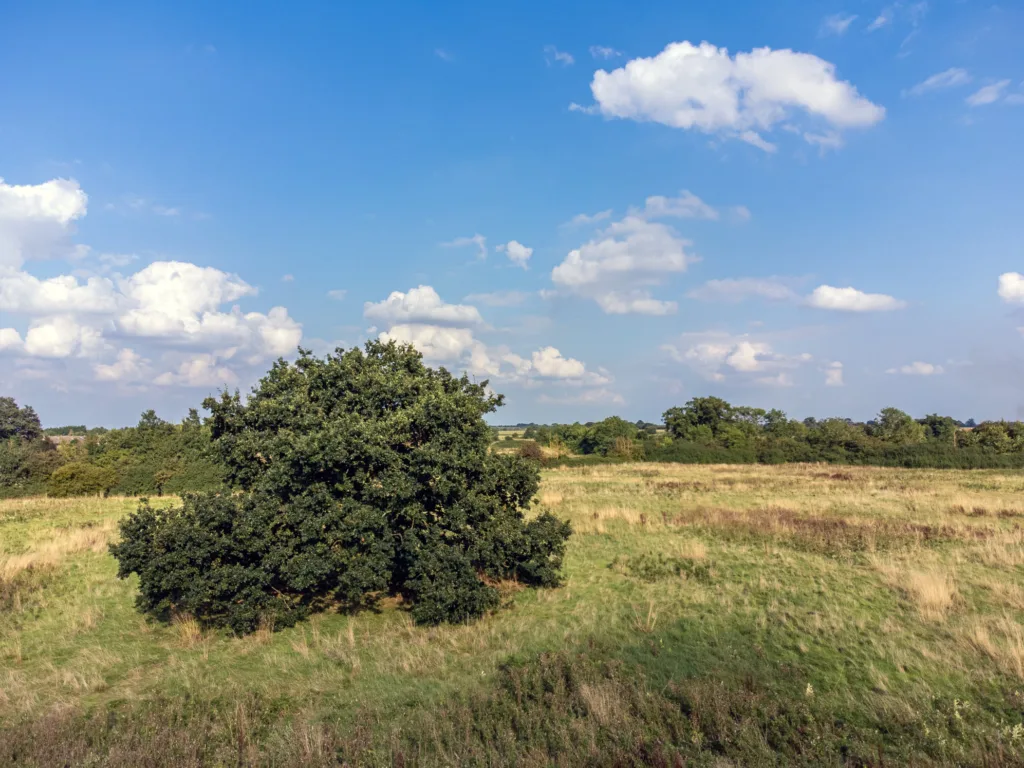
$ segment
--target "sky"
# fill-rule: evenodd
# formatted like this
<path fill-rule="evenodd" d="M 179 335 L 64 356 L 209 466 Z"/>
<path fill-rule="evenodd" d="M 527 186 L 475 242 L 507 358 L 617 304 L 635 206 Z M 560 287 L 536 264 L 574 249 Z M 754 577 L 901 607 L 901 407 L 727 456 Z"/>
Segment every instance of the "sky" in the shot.
<path fill-rule="evenodd" d="M 299 345 L 321 354 L 379 337 L 415 344 L 429 362 L 488 382 L 507 399 L 492 423 L 596 420 L 612 414 L 657 422 L 666 408 L 706 394 L 803 416 L 870 418 L 884 407 L 981 419 L 1024 418 L 1024 59 L 1024 4 L 960 0 L 805 2 L 441 2 L 65 3 L 0 1 L 0 329 L 0 392 L 36 409 L 45 424 L 127 425 L 148 407 L 175 421 L 221 388 L 248 390 L 277 357 L 293 358 Z"/>

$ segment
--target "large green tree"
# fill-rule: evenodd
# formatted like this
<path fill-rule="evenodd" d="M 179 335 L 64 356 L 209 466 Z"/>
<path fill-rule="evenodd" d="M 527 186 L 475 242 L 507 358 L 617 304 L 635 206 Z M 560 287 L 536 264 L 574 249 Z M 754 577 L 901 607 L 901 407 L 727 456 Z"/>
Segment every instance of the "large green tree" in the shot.
<path fill-rule="evenodd" d="M 0 397 L 0 441 L 14 437 L 26 440 L 37 440 L 42 434 L 42 428 L 39 418 L 34 409 L 29 406 L 19 407 L 14 399 L 10 397 Z"/>
<path fill-rule="evenodd" d="M 282 625 L 329 606 L 359 607 L 390 593 L 404 597 L 419 623 L 468 620 L 497 605 L 499 595 L 490 580 L 512 578 L 532 586 L 556 586 L 569 526 L 546 513 L 527 521 L 525 514 L 540 482 L 536 465 L 513 455 L 489 453 L 490 431 L 482 418 L 503 402 L 482 383 L 427 367 L 413 347 L 376 341 L 320 359 L 303 350 L 295 364 L 278 361 L 245 402 L 236 393 L 205 401 L 214 444 L 241 494 L 188 496 L 183 506 L 165 512 L 144 506 L 122 524 L 122 542 L 112 548 L 121 576 L 140 575 L 139 607 L 163 619 L 185 611 L 205 622 L 244 632 L 266 619 Z"/>

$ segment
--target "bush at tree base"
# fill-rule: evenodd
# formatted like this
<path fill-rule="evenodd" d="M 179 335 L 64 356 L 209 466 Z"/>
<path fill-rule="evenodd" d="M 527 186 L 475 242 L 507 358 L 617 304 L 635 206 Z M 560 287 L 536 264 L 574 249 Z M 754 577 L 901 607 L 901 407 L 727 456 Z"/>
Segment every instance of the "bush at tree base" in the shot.
<path fill-rule="evenodd" d="M 540 485 L 536 464 L 516 456 L 489 453 L 490 431 L 482 417 L 502 404 L 503 396 L 489 394 L 486 382 L 478 383 L 427 367 L 412 346 L 373 341 L 363 350 L 340 350 L 322 360 L 303 350 L 294 365 L 279 360 L 243 404 L 238 392 L 206 400 L 213 441 L 239 494 L 187 494 L 181 507 L 159 510 L 145 503 L 121 524 L 121 542 L 111 547 L 122 577 L 140 575 L 139 609 L 166 621 L 179 612 L 193 615 L 207 625 L 228 627 L 239 633 L 252 631 L 264 620 L 284 627 L 314 612 L 336 605 L 347 608 L 367 607 L 389 593 L 410 601 L 413 619 L 426 624 L 474 619 L 498 604 L 498 593 L 488 580 L 513 578 L 532 587 L 556 586 L 570 526 L 547 513 L 527 522 L 524 515 Z"/>

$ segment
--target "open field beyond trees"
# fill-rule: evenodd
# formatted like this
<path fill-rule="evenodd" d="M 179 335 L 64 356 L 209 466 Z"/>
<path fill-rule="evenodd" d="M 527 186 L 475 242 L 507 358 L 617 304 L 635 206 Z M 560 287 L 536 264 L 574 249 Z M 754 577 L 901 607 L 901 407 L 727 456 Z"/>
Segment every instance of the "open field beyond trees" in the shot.
<path fill-rule="evenodd" d="M 738 466 L 637 463 L 545 470 L 537 506 L 573 523 L 561 588 L 532 590 L 501 584 L 505 607 L 470 625 L 418 627 L 394 600 L 353 616 L 327 612 L 278 632 L 267 626 L 246 638 L 205 630 L 185 616 L 170 626 L 148 621 L 133 608 L 137 580 L 119 581 L 107 545 L 117 537 L 117 521 L 138 503 L 126 498 L 17 499 L 0 502 L 0 765 L 407 765 L 686 764 L 1011 764 L 1024 762 L 1024 475 L 1014 472 L 891 469 L 826 465 Z"/>

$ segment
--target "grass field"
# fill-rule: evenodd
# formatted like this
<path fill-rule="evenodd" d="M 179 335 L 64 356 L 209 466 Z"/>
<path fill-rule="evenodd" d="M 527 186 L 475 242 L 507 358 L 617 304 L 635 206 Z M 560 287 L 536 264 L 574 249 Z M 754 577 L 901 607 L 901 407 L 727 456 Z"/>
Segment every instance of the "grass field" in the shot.
<path fill-rule="evenodd" d="M 417 628 L 398 604 L 355 616 L 326 614 L 287 630 L 237 638 L 205 631 L 190 620 L 167 626 L 149 623 L 133 610 L 134 581 L 119 582 L 105 544 L 117 535 L 116 521 L 136 503 L 128 499 L 51 500 L 38 498 L 0 502 L 0 765 L 513 765 L 1024 764 L 1024 475 L 984 471 L 963 472 L 792 465 L 778 467 L 625 464 L 546 470 L 538 502 L 574 525 L 561 589 L 532 591 L 505 584 L 506 607 L 472 626 Z"/>

